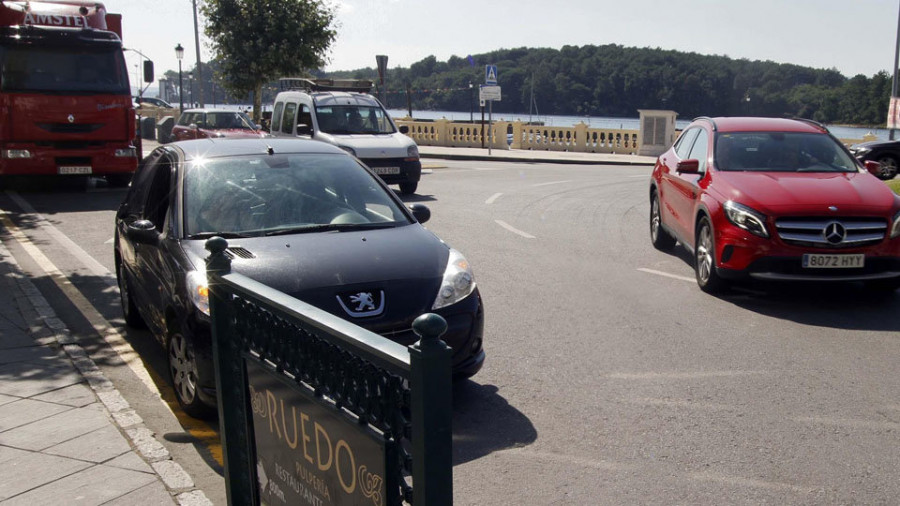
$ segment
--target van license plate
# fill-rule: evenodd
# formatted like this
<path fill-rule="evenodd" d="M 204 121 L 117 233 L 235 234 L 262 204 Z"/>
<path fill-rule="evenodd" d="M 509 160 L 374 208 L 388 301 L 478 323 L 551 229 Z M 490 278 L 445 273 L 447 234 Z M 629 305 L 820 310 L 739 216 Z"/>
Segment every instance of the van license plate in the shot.
<path fill-rule="evenodd" d="M 824 268 L 860 268 L 864 267 L 865 254 L 804 254 L 802 258 L 802 266 L 805 268 L 819 269 Z"/>
<path fill-rule="evenodd" d="M 59 174 L 64 175 L 79 175 L 92 174 L 92 166 L 59 166 L 58 168 Z"/>
<path fill-rule="evenodd" d="M 400 167 L 373 167 L 373 171 L 377 174 L 382 175 L 393 175 L 400 174 Z"/>

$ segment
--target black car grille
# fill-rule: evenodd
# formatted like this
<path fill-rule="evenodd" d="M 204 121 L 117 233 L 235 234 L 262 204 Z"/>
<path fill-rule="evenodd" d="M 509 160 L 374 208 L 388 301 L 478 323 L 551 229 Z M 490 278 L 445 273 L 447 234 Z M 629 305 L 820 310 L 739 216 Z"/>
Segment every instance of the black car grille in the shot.
<path fill-rule="evenodd" d="M 879 243 L 884 240 L 888 226 L 886 220 L 882 218 L 838 217 L 791 217 L 776 219 L 776 227 L 779 237 L 787 244 L 810 247 L 835 249 L 860 247 Z"/>

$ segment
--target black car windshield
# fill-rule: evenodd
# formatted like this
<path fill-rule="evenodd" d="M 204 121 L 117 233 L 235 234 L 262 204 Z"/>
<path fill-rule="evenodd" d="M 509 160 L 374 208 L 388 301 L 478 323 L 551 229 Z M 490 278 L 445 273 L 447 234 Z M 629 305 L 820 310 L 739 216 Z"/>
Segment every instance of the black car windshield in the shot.
<path fill-rule="evenodd" d="M 352 158 L 342 154 L 295 154 L 277 155 L 250 155 L 195 160 L 187 166 L 184 179 L 183 200 L 185 235 L 190 238 L 201 238 L 216 234 L 254 236 L 369 229 L 399 226 L 411 223 L 406 214 L 374 177 Z"/>
<path fill-rule="evenodd" d="M 316 116 L 320 130 L 325 133 L 336 134 L 392 134 L 395 130 L 393 125 L 389 120 L 385 112 L 381 107 L 358 105 L 330 105 L 316 107 Z"/>
<path fill-rule="evenodd" d="M 749 132 L 743 133 L 723 132 L 716 135 L 715 157 L 716 167 L 721 171 L 789 172 L 858 172 L 858 167 L 854 160 L 839 146 L 835 140 L 826 134 L 786 132 Z"/>
<path fill-rule="evenodd" d="M 83 48 L 51 48 L 17 46 L 6 48 L 0 48 L 0 59 L 2 63 L 2 90 L 9 92 L 32 92 L 104 94 L 130 94 L 125 62 L 121 49 L 88 50 Z"/>

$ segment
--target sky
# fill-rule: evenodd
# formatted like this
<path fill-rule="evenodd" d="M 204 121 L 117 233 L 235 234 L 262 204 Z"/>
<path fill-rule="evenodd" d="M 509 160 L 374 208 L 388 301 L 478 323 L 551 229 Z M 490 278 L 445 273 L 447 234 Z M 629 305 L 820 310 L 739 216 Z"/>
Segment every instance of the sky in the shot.
<path fill-rule="evenodd" d="M 550 2 L 546 0 L 326 0 L 336 10 L 337 38 L 327 56 L 329 71 L 376 67 L 375 54 L 389 55 L 388 68 L 406 67 L 432 54 L 440 61 L 504 48 L 573 46 L 615 44 L 627 47 L 649 47 L 807 66 L 817 68 L 835 68 L 849 78 L 860 73 L 868 77 L 892 67 L 895 56 L 900 0 L 596 0 L 584 2 Z M 154 62 L 157 79 L 167 71 L 179 68 L 174 49 L 178 43 L 185 47 L 184 72 L 196 63 L 192 0 L 102 0 L 109 11 L 123 14 L 123 41 L 126 48 L 138 50 Z M 212 56 L 208 40 L 203 34 L 203 15 L 199 15 L 201 56 L 204 61 Z M 129 50 L 125 55 L 134 80 L 139 75 L 140 55 Z M 501 87 L 503 69 L 498 69 Z"/>

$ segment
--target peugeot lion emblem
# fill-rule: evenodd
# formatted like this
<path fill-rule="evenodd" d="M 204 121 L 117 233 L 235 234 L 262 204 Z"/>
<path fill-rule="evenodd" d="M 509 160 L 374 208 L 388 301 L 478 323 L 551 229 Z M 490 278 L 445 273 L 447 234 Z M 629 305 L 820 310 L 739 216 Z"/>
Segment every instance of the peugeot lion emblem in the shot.
<path fill-rule="evenodd" d="M 358 318 L 363 317 L 378 316 L 384 311 L 384 291 L 376 292 L 362 292 L 338 295 L 337 299 L 344 311 L 351 316 Z"/>
<path fill-rule="evenodd" d="M 837 222 L 830 222 L 825 227 L 823 231 L 824 238 L 831 244 L 839 244 L 844 240 L 846 233 L 844 226 Z"/>
<path fill-rule="evenodd" d="M 75 118 L 73 114 L 69 114 L 67 118 L 69 123 L 74 123 L 75 119 Z"/>

